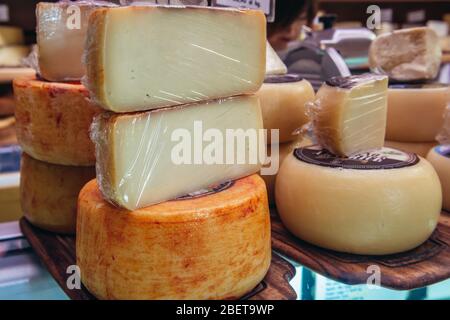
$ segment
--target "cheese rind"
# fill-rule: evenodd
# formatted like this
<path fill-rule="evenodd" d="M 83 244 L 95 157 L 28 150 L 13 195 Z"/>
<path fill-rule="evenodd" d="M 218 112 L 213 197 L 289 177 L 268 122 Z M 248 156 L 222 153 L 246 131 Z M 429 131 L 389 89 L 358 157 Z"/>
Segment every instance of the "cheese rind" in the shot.
<path fill-rule="evenodd" d="M 293 234 L 306 241 L 325 248 L 355 254 L 384 255 L 410 250 L 425 242 L 436 227 L 441 210 L 442 199 L 441 188 L 437 174 L 429 162 L 421 157 L 418 163 L 399 168 L 385 169 L 351 169 L 318 165 L 299 160 L 293 153 L 285 158 L 276 180 L 276 200 L 278 212 L 284 224 Z M 402 157 L 404 153 L 393 149 L 388 149 L 388 154 L 392 155 L 392 159 Z M 367 164 L 367 160 L 360 160 L 363 167 Z M 327 162 L 333 164 L 332 158 Z"/>
<path fill-rule="evenodd" d="M 450 100 L 450 86 L 443 84 L 430 84 L 426 85 L 391 85 L 388 90 L 388 100 L 386 134 L 386 139 L 401 142 L 431 142 L 436 140 L 436 137 L 444 122 L 444 115 L 445 109 Z"/>
<path fill-rule="evenodd" d="M 438 175 L 441 183 L 442 188 L 443 202 L 443 208 L 448 211 L 450 211 L 450 145 L 440 145 L 430 150 L 427 156 L 427 160 L 432 164 Z"/>
<path fill-rule="evenodd" d="M 29 46 L 16 45 L 12 46 L 0 47 L 0 67 L 17 67 L 22 66 L 22 59 L 26 57 L 30 51 L 30 50 Z"/>
<path fill-rule="evenodd" d="M 95 177 L 95 167 L 84 167 L 64 166 L 51 164 L 36 160 L 24 153 L 23 152 L 21 162 L 20 189 L 20 198 L 22 210 L 24 215 L 27 220 L 38 227 L 52 232 L 74 234 L 76 229 L 76 221 L 77 203 L 78 195 L 82 187 L 89 181 Z"/>
<path fill-rule="evenodd" d="M 28 78 L 17 78 L 13 81 L 14 93 L 16 103 L 15 110 L 17 138 L 23 150 L 34 158 L 55 164 L 81 166 L 90 166 L 95 164 L 95 157 L 94 146 L 89 136 L 89 129 L 94 116 L 102 110 L 87 100 L 88 92 L 81 84 L 49 82 Z"/>
<path fill-rule="evenodd" d="M 104 108 L 116 112 L 125 112 L 146 110 L 256 92 L 262 84 L 265 73 L 265 17 L 262 11 L 191 7 L 132 6 L 128 7 L 101 9 L 97 10 L 90 16 L 86 46 L 86 60 L 87 74 L 86 83 L 95 101 Z"/>
<path fill-rule="evenodd" d="M 294 149 L 305 146 L 312 145 L 312 141 L 306 137 L 301 136 L 296 140 L 291 142 L 280 144 L 278 149 L 279 155 L 278 154 L 279 160 L 279 166 L 281 166 L 284 160 L 289 154 L 293 152 Z M 270 206 L 275 206 L 275 185 L 277 174 L 271 175 L 264 175 L 260 173 L 260 175 L 263 179 L 266 185 L 267 192 Z M 273 157 L 272 150 L 272 146 L 270 143 L 267 147 L 267 154 L 271 157 Z M 270 162 L 269 164 L 266 166 L 270 166 Z"/>
<path fill-rule="evenodd" d="M 11 26 L 0 26 L 0 47 L 16 45 L 21 45 L 25 43 L 24 34 L 23 35 L 23 30 L 17 27 Z"/>
<path fill-rule="evenodd" d="M 264 128 L 269 130 L 274 129 L 279 129 L 279 143 L 283 143 L 291 141 L 298 137 L 298 130 L 309 121 L 306 111 L 305 103 L 314 101 L 315 93 L 310 83 L 306 80 L 304 80 L 295 75 L 287 75 L 275 77 L 280 79 L 280 81 L 264 83 L 260 89 L 256 94 L 260 100 L 263 118 Z M 267 134 L 267 143 L 271 144 L 270 131 Z"/>
<path fill-rule="evenodd" d="M 287 72 L 287 68 L 286 66 L 272 47 L 269 42 L 266 42 L 266 75 L 279 75 L 286 74 Z"/>
<path fill-rule="evenodd" d="M 439 71 L 442 55 L 438 37 L 432 29 L 424 27 L 415 28 L 400 30 L 378 36 L 372 43 L 369 50 L 369 64 L 372 71 L 377 73 L 386 74 L 392 79 L 403 81 L 434 79 Z"/>
<path fill-rule="evenodd" d="M 411 153 L 414 153 L 422 157 L 426 157 L 429 151 L 439 143 L 435 141 L 429 142 L 409 142 L 387 141 L 386 139 L 384 146 L 392 148 Z"/>
<path fill-rule="evenodd" d="M 132 210 L 175 198 L 215 184 L 249 175 L 258 172 L 262 165 L 257 153 L 265 146 L 258 132 L 263 127 L 259 100 L 253 96 L 237 97 L 184 106 L 131 114 L 119 114 L 105 113 L 95 119 L 92 128 L 92 139 L 96 145 L 97 165 L 97 178 L 103 194 L 111 202 L 128 209 Z M 232 129 L 235 134 L 232 161 L 227 161 L 227 149 L 232 143 L 227 137 L 227 131 Z M 257 146 L 245 142 L 245 149 L 238 149 L 238 139 L 254 136 Z M 216 151 L 207 152 L 208 146 L 217 145 Z M 211 133 L 210 142 L 199 140 Z M 238 163 L 238 157 L 245 157 L 244 162 Z"/>
<path fill-rule="evenodd" d="M 77 2 L 66 2 L 50 3 L 42 2 L 38 3 L 36 7 L 39 72 L 44 79 L 51 81 L 59 81 L 80 80 L 85 74 L 85 69 L 82 63 L 82 58 L 86 37 L 88 21 L 89 15 L 96 9 L 106 6 L 112 6 L 112 3 L 95 1 L 79 1 Z"/>
<path fill-rule="evenodd" d="M 315 102 L 308 105 L 313 131 L 319 144 L 338 156 L 347 156 L 367 150 L 381 148 L 384 143 L 386 125 L 387 77 L 368 74 L 355 76 L 330 78 L 317 92 Z"/>
<path fill-rule="evenodd" d="M 88 290 L 99 299 L 237 299 L 252 290 L 264 277 L 269 267 L 271 258 L 270 221 L 264 182 L 256 174 L 236 181 L 227 189 L 215 193 L 183 200 L 171 201 L 133 211 L 118 208 L 111 205 L 103 199 L 95 181 L 89 182 L 82 190 L 79 197 L 76 246 L 77 264 L 81 270 L 81 280 Z"/>

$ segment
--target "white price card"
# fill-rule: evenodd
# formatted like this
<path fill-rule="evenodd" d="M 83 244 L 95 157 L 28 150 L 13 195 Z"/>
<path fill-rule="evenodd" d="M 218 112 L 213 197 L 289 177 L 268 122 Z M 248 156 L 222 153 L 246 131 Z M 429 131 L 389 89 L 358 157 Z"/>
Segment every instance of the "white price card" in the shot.
<path fill-rule="evenodd" d="M 0 22 L 9 22 L 9 7 L 5 4 L 0 4 Z"/>

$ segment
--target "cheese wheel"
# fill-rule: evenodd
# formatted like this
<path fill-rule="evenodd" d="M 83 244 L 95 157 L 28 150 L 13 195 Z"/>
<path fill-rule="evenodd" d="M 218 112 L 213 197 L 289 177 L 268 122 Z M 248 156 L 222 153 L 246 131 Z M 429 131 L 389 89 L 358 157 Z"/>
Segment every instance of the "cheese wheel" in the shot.
<path fill-rule="evenodd" d="M 314 100 L 315 93 L 310 83 L 297 75 L 289 74 L 287 75 L 267 77 L 264 84 L 256 94 L 259 97 L 262 111 L 264 128 L 269 130 L 272 129 L 279 129 L 279 143 L 289 142 L 295 140 L 299 134 L 296 131 L 309 121 L 306 112 L 305 104 Z M 268 131 L 267 139 L 267 143 L 271 144 L 271 135 Z"/>
<path fill-rule="evenodd" d="M 428 161 L 415 155 L 389 148 L 358 154 L 348 158 L 338 158 L 318 146 L 297 149 L 291 154 L 287 156 L 280 169 L 276 183 L 276 203 L 279 214 L 284 224 L 293 234 L 306 241 L 324 248 L 355 254 L 384 255 L 410 250 L 425 242 L 436 227 L 441 210 L 442 198 L 440 182 L 436 172 Z"/>
<path fill-rule="evenodd" d="M 448 211 L 450 211 L 450 145 L 440 145 L 430 150 L 427 156 L 428 161 L 432 164 L 438 175 L 441 183 L 443 195 L 443 208 Z"/>
<path fill-rule="evenodd" d="M 431 149 L 438 144 L 436 141 L 428 142 L 405 142 L 389 141 L 385 141 L 385 142 L 384 146 L 392 148 L 411 153 L 414 153 L 422 157 L 426 157 L 430 149 Z"/>
<path fill-rule="evenodd" d="M 445 109 L 450 97 L 449 92 L 449 86 L 444 84 L 418 85 L 408 84 L 410 85 L 391 85 L 388 90 L 388 104 L 386 134 L 386 140 L 405 142 L 431 142 L 436 140 L 436 136 L 443 125 Z"/>
<path fill-rule="evenodd" d="M 36 160 L 24 153 L 23 152 L 21 162 L 20 195 L 22 211 L 27 220 L 38 227 L 54 232 L 61 233 L 74 233 L 76 228 L 76 211 L 78 195 L 81 189 L 87 182 L 95 177 L 95 167 L 84 167 L 64 166 L 51 164 Z"/>
<path fill-rule="evenodd" d="M 95 157 L 94 146 L 89 137 L 89 128 L 94 116 L 100 112 L 99 108 L 87 100 L 88 92 L 81 84 L 48 82 L 29 78 L 25 79 L 15 79 L 13 83 L 16 106 L 15 110 L 17 139 L 23 150 L 34 158 L 51 163 L 64 165 L 85 166 L 95 165 Z"/>
<path fill-rule="evenodd" d="M 287 155 L 297 148 L 310 145 L 313 143 L 309 138 L 301 136 L 300 138 L 292 142 L 284 143 L 279 145 L 279 150 L 278 148 L 279 156 L 279 165 L 280 167 Z M 271 175 L 264 175 L 260 173 L 260 175 L 263 179 L 266 185 L 267 192 L 270 206 L 275 205 L 275 183 L 277 174 Z M 270 157 L 273 157 L 272 151 L 273 145 L 269 144 L 267 147 L 267 152 Z M 271 165 L 269 164 L 266 166 L 268 167 Z"/>
<path fill-rule="evenodd" d="M 239 298 L 253 289 L 264 277 L 269 267 L 271 258 L 270 221 L 264 181 L 257 175 L 252 175 L 187 197 L 132 211 L 112 206 L 103 199 L 95 180 L 88 183 L 80 193 L 79 200 L 76 243 L 77 263 L 81 270 L 81 279 L 86 288 L 99 299 L 230 299 Z"/>

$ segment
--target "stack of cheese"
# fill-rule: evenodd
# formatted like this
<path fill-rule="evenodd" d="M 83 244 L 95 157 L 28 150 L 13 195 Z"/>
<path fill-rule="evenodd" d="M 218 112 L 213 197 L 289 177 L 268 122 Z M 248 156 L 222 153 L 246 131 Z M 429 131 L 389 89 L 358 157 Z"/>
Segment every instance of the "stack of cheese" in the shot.
<path fill-rule="evenodd" d="M 25 41 L 22 29 L 16 27 L 10 26 L 0 26 L 0 67 L 18 67 L 22 65 L 22 59 L 26 57 L 29 52 L 29 47 L 25 45 Z"/>
<path fill-rule="evenodd" d="M 310 109 L 313 131 L 320 145 L 296 149 L 287 156 L 280 169 L 276 182 L 276 201 L 278 211 L 283 222 L 292 233 L 309 242 L 327 248 L 348 253 L 377 255 L 395 253 L 411 249 L 421 244 L 430 236 L 437 224 L 442 204 L 441 188 L 436 172 L 426 160 L 414 154 L 390 148 L 383 148 L 386 124 L 387 92 L 387 76 L 367 74 L 358 76 L 332 78 L 320 88 Z"/>
<path fill-rule="evenodd" d="M 24 152 L 21 165 L 21 205 L 25 217 L 36 226 L 59 233 L 74 233 L 76 228 L 77 197 L 83 185 L 95 176 L 95 155 L 94 146 L 89 136 L 89 129 L 94 116 L 102 110 L 88 100 L 88 91 L 79 82 L 84 73 L 81 60 L 86 32 L 88 14 L 98 6 L 82 2 L 78 4 L 81 14 L 78 28 L 68 28 L 67 21 L 71 21 L 73 14 L 68 8 L 74 3 L 62 2 L 60 3 L 38 3 L 37 8 L 37 37 L 39 56 L 39 68 L 40 78 L 29 78 L 15 79 L 13 83 L 16 104 L 15 109 L 17 138 Z"/>
<path fill-rule="evenodd" d="M 382 35 L 374 40 L 370 48 L 370 66 L 374 72 L 388 75 L 391 82 L 397 82 L 388 88 L 388 107 L 386 137 L 386 146 L 392 147 L 425 156 L 431 148 L 437 144 L 436 136 L 443 123 L 443 116 L 445 108 L 449 100 L 449 86 L 445 84 L 431 83 L 438 74 L 441 62 L 441 51 L 438 37 L 432 29 L 422 27 L 396 31 Z"/>
<path fill-rule="evenodd" d="M 264 83 L 261 88 L 257 93 L 260 100 L 264 127 L 267 131 L 267 141 L 268 153 L 271 159 L 271 163 L 266 166 L 268 167 L 273 166 L 275 161 L 279 161 L 275 169 L 281 164 L 286 156 L 296 148 L 305 145 L 311 144 L 311 141 L 300 133 L 300 128 L 308 122 L 305 105 L 309 102 L 313 102 L 315 94 L 314 90 L 308 81 L 295 74 L 274 74 L 266 76 Z M 275 188 L 276 174 L 264 174 L 264 170 L 261 175 L 266 184 L 270 205 L 275 204 Z M 271 139 L 274 132 L 278 133 L 274 141 Z M 278 160 L 274 159 L 278 155 Z"/>
<path fill-rule="evenodd" d="M 271 258 L 269 213 L 264 181 L 256 174 L 260 169 L 260 163 L 219 163 L 212 153 L 228 154 L 223 143 L 217 140 L 231 130 L 249 131 L 263 128 L 259 100 L 253 95 L 261 86 L 265 69 L 265 17 L 261 11 L 218 9 L 190 7 L 132 6 L 97 10 L 90 15 L 85 51 L 86 83 L 92 99 L 107 111 L 94 119 L 91 136 L 96 146 L 97 178 L 86 185 L 79 195 L 76 248 L 83 284 L 97 297 L 103 299 L 209 299 L 238 298 L 253 289 L 262 279 L 268 270 Z M 250 159 L 250 149 L 237 147 L 231 149 Z M 212 143 L 217 147 L 211 152 Z"/>

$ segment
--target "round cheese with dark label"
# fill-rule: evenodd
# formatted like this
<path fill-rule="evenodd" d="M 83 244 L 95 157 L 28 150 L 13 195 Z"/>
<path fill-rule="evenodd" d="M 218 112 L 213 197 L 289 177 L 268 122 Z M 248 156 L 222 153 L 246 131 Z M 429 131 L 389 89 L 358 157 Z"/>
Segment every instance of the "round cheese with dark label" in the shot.
<path fill-rule="evenodd" d="M 297 149 L 284 160 L 276 180 L 276 203 L 279 214 L 284 224 L 293 234 L 306 241 L 325 248 L 343 252 L 358 254 L 380 255 L 396 253 L 411 249 L 426 241 L 436 227 L 441 210 L 442 198 L 440 185 L 438 176 L 428 161 L 415 155 L 388 148 L 353 155 L 349 158 L 339 158 L 318 146 Z"/>

